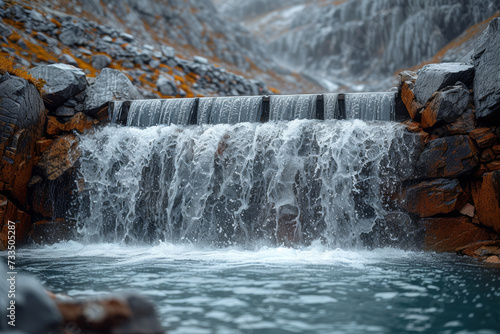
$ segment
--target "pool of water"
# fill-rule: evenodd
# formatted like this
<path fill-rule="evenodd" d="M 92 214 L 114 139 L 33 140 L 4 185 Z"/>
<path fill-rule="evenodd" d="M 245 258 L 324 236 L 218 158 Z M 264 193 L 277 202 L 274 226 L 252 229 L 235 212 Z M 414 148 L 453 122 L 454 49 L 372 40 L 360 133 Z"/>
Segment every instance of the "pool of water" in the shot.
<path fill-rule="evenodd" d="M 168 333 L 411 333 L 500 333 L 500 268 L 484 266 L 473 260 L 452 255 L 402 251 L 393 249 L 350 251 L 326 248 L 316 245 L 300 249 L 268 247 L 215 249 L 165 243 L 154 245 L 133 246 L 116 244 L 84 244 L 72 241 L 49 246 L 19 250 L 17 264 L 20 271 L 32 273 L 50 290 L 75 297 L 94 296 L 123 291 L 135 291 L 149 297 L 157 306 L 163 325 Z"/>

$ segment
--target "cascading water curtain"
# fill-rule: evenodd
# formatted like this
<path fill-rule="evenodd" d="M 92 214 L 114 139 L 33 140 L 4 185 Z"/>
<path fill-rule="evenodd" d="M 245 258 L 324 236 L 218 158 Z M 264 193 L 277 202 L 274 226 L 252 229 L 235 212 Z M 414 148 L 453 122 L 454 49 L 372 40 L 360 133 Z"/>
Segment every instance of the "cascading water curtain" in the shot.
<path fill-rule="evenodd" d="M 327 121 L 297 120 L 292 122 L 246 123 L 182 127 L 178 126 L 160 126 L 143 129 L 110 126 L 80 138 L 81 157 L 80 172 L 84 183 L 80 193 L 77 219 L 81 235 L 88 240 L 154 242 L 161 240 L 173 242 L 189 242 L 219 246 L 238 244 L 246 245 L 258 242 L 273 244 L 306 244 L 318 239 L 333 247 L 349 247 L 361 245 L 361 234 L 370 232 L 376 221 L 380 221 L 394 207 L 384 199 L 384 193 L 396 186 L 402 176 L 411 174 L 413 141 L 401 125 L 377 122 L 367 123 L 359 120 L 343 121 Z"/>

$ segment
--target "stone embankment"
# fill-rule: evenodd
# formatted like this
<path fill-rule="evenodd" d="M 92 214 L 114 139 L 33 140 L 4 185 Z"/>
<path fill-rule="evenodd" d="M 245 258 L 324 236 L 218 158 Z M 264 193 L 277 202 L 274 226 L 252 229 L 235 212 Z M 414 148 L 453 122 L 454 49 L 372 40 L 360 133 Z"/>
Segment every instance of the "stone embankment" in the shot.
<path fill-rule="evenodd" d="M 424 146 L 416 165 L 416 171 L 413 180 L 405 182 L 400 198 L 400 204 L 403 209 L 415 215 L 426 228 L 424 247 L 428 250 L 448 252 L 453 251 L 480 258 L 492 263 L 500 263 L 500 63 L 500 19 L 494 19 L 479 39 L 469 63 L 447 63 L 426 65 L 416 73 L 405 71 L 400 74 L 400 94 L 411 118 L 406 123 L 411 131 L 420 134 Z"/>

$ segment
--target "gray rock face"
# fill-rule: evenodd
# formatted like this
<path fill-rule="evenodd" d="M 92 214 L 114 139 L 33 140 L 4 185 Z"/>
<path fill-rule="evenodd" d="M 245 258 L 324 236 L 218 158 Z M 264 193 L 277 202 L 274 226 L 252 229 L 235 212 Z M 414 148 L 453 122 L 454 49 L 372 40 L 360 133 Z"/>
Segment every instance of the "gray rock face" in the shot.
<path fill-rule="evenodd" d="M 415 85 L 415 94 L 417 101 L 424 106 L 431 97 L 433 93 L 446 87 L 453 85 L 459 81 L 465 83 L 468 87 L 472 84 L 474 73 L 474 66 L 469 64 L 457 63 L 442 63 L 438 64 L 430 64 L 425 66 L 418 72 L 418 76 Z"/>
<path fill-rule="evenodd" d="M 87 82 L 85 74 L 82 70 L 71 65 L 65 64 L 55 64 L 51 65 L 41 65 L 29 70 L 33 77 L 43 79 L 46 83 L 44 87 L 45 94 L 44 99 L 45 104 L 48 109 L 53 109 L 77 94 L 85 90 L 87 86 Z"/>
<path fill-rule="evenodd" d="M 157 81 L 157 87 L 161 94 L 169 96 L 174 96 L 178 94 L 177 88 L 175 82 L 163 76 L 160 76 Z"/>
<path fill-rule="evenodd" d="M 108 68 L 104 68 L 94 82 L 86 91 L 84 106 L 84 112 L 89 115 L 94 115 L 102 108 L 106 106 L 108 102 L 113 101 L 134 100 L 144 98 L 137 90 L 127 77 L 127 76 L 120 71 Z"/>
<path fill-rule="evenodd" d="M 461 86 L 453 86 L 438 92 L 433 98 L 428 106 L 424 111 L 422 115 L 422 127 L 427 128 L 431 127 L 439 123 L 450 123 L 454 121 L 463 114 L 467 107 L 470 99 L 470 95 L 469 91 Z"/>
<path fill-rule="evenodd" d="M 98 70 L 101 70 L 111 64 L 112 60 L 109 56 L 103 55 L 95 55 L 91 57 L 91 60 L 92 66 Z"/>
<path fill-rule="evenodd" d="M 500 30 L 500 18 L 493 19 L 488 27 L 480 37 L 474 51 L 473 60 L 476 71 L 476 75 L 474 81 L 474 85 L 476 113 L 476 117 L 479 119 L 496 121 L 496 123 L 500 123 Z"/>

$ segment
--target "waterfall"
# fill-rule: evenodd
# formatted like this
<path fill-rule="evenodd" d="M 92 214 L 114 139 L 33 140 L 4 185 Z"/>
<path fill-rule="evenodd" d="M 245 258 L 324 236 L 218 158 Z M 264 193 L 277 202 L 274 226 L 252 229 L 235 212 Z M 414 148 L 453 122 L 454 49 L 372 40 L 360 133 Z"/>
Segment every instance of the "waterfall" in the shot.
<path fill-rule="evenodd" d="M 160 126 L 145 128 L 110 126 L 80 137 L 81 156 L 79 171 L 84 182 L 80 186 L 77 219 L 80 233 L 90 240 L 144 242 L 163 240 L 214 245 L 248 244 L 254 242 L 267 242 L 273 244 L 307 244 L 317 239 L 331 246 L 354 246 L 362 244 L 363 235 L 367 234 L 395 208 L 386 194 L 398 184 L 400 176 L 411 174 L 412 140 L 402 126 L 394 123 L 369 123 L 358 120 L 336 121 L 296 120 L 288 122 L 250 123 L 207 125 L 193 127 L 175 126 Z"/>
<path fill-rule="evenodd" d="M 345 111 L 347 119 L 380 120 L 383 121 L 389 121 L 393 120 L 395 113 L 395 102 L 396 94 L 391 92 L 384 92 L 382 93 L 353 93 L 345 94 Z"/>
<path fill-rule="evenodd" d="M 325 119 L 342 119 L 343 117 L 342 118 L 339 102 L 338 100 L 339 94 L 332 93 L 330 94 L 325 94 L 323 95 L 324 107 L 324 115 Z"/>
<path fill-rule="evenodd" d="M 200 99 L 200 102 L 203 106 L 200 113 L 200 106 L 198 110 L 199 115 L 198 120 L 198 124 L 234 124 L 242 122 L 259 122 L 262 114 L 262 96 L 252 96 L 248 97 L 224 97 Z"/>
<path fill-rule="evenodd" d="M 317 95 L 272 95 L 270 98 L 270 110 L 269 119 L 273 121 L 290 121 L 296 119 L 316 119 L 316 109 Z"/>

